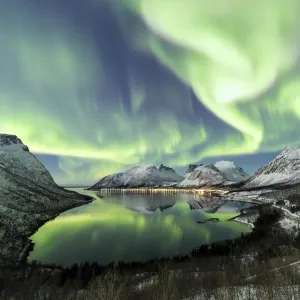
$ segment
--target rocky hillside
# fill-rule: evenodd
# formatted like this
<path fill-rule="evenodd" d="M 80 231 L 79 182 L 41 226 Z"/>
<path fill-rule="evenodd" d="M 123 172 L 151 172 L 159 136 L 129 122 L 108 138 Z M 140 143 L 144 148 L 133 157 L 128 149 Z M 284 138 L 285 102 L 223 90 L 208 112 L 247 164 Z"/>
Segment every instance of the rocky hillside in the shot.
<path fill-rule="evenodd" d="M 53 218 L 61 212 L 67 209 L 83 204 L 87 203 L 90 198 L 64 189 L 58 186 L 53 180 L 50 174 L 46 169 L 21 141 L 16 136 L 10 135 L 0 134 L 0 266 L 4 264 L 14 264 L 22 259 L 29 242 L 28 237 L 44 222 Z"/>
<path fill-rule="evenodd" d="M 251 177 L 247 180 L 243 186 L 243 188 L 251 189 L 252 188 L 275 187 L 287 186 L 296 184 L 300 183 L 300 147 L 287 147 L 273 160 L 269 163 L 260 169 Z"/>
<path fill-rule="evenodd" d="M 183 177 L 179 175 L 171 168 L 161 165 L 158 168 L 154 165 L 140 165 L 115 174 L 109 175 L 103 178 L 97 183 L 93 186 L 88 189 L 93 190 L 98 190 L 104 188 L 126 188 L 149 187 L 158 187 L 171 186 L 183 180 Z"/>

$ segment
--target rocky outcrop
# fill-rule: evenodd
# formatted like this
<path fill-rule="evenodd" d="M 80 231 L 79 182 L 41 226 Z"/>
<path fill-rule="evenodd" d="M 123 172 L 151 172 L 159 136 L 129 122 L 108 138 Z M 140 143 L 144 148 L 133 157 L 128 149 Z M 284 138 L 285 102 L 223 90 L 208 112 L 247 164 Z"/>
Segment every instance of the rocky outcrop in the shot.
<path fill-rule="evenodd" d="M 63 211 L 70 208 L 90 202 L 90 197 L 85 196 L 63 189 L 56 184 L 47 170 L 32 153 L 30 153 L 28 147 L 22 143 L 22 141 L 13 135 L 0 134 L 0 266 L 6 264 L 15 264 L 26 257 L 26 252 L 29 242 L 28 238 L 40 225 L 48 220 L 53 218 Z"/>
<path fill-rule="evenodd" d="M 29 148 L 25 145 L 22 142 L 16 135 L 4 134 L 0 134 L 0 149 L 4 150 L 4 148 L 8 150 L 8 149 L 15 150 L 21 149 L 29 152 Z"/>

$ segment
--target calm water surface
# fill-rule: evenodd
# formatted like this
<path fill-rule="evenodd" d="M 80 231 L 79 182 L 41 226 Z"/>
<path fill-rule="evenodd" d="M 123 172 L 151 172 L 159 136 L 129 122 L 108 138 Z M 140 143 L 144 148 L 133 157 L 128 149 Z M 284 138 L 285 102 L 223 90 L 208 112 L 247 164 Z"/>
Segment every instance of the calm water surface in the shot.
<path fill-rule="evenodd" d="M 183 255 L 188 253 L 194 248 L 204 243 L 208 243 L 236 237 L 251 231 L 247 225 L 226 220 L 237 215 L 240 209 L 251 206 L 251 204 L 231 201 L 225 203 L 215 198 L 204 198 L 199 201 L 199 196 L 186 194 L 174 195 L 159 194 L 155 195 L 138 195 L 132 194 L 122 195 L 104 195 L 89 204 L 66 211 L 40 228 L 31 238 L 35 244 L 34 248 L 28 257 L 29 261 L 35 260 L 45 263 L 54 263 L 66 266 L 76 263 L 89 262 L 96 262 L 104 264 L 114 261 L 144 261 L 159 257 L 171 257 L 175 255 Z M 210 222 L 202 224 L 197 223 L 212 218 L 217 218 L 221 221 L 214 223 Z M 77 189 L 73 190 L 96 197 L 94 192 Z M 205 208 L 199 209 L 199 203 Z"/>

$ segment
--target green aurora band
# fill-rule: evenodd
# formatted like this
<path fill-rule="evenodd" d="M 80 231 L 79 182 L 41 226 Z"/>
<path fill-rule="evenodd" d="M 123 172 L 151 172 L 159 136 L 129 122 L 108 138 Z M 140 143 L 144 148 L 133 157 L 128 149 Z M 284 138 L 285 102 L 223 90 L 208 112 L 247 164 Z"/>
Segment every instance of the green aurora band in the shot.
<path fill-rule="evenodd" d="M 244 1 L 236 0 L 214 0 L 209 2 L 202 0 L 168 0 L 160 1 L 132 0 L 128 8 L 138 14 L 145 22 L 151 32 L 143 43 L 148 43 L 148 48 L 168 67 L 180 78 L 190 85 L 202 103 L 219 118 L 238 131 L 229 133 L 217 143 L 210 144 L 204 151 L 198 154 L 198 159 L 208 156 L 237 154 L 279 150 L 287 144 L 299 143 L 300 139 L 296 140 L 293 134 L 299 125 L 300 93 L 299 61 L 300 49 L 300 21 L 298 17 L 300 6 L 300 0 L 274 0 L 271 5 L 269 0 Z M 122 2 L 128 5 L 128 0 Z"/>
<path fill-rule="evenodd" d="M 192 88 L 199 101 L 225 124 L 214 128 L 200 117 L 196 122 L 189 89 L 166 76 L 162 75 L 164 83 L 158 88 L 150 82 L 143 82 L 132 72 L 128 71 L 128 88 L 130 93 L 131 113 L 124 108 L 121 94 L 108 74 L 102 57 L 97 51 L 94 39 L 87 30 L 76 28 L 64 17 L 44 17 L 29 5 L 25 7 L 21 0 L 0 0 L 0 29 L 1 68 L 0 73 L 0 132 L 15 133 L 36 153 L 58 155 L 59 166 L 70 183 L 82 178 L 91 181 L 109 173 L 139 163 L 158 163 L 163 158 L 165 163 L 179 167 L 206 157 L 246 154 L 280 150 L 285 146 L 299 143 L 298 127 L 300 123 L 300 18 L 300 0 L 242 0 L 162 0 L 124 0 L 115 2 L 115 15 L 132 49 L 154 56 L 188 86 Z M 99 9 L 100 0 L 87 1 L 92 10 Z M 128 20 L 134 16 L 138 26 L 130 26 Z M 56 181 L 64 180 L 56 176 Z"/>

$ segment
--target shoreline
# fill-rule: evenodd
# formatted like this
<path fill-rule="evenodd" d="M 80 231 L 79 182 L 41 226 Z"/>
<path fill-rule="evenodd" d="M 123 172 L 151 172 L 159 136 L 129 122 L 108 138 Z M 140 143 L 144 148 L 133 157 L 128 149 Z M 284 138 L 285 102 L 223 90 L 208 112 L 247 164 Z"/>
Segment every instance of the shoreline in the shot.
<path fill-rule="evenodd" d="M 83 196 L 86 196 L 90 199 L 86 200 L 80 200 L 72 205 L 66 207 L 58 211 L 50 218 L 42 221 L 32 230 L 31 234 L 24 238 L 25 242 L 21 254 L 20 252 L 19 260 L 15 263 L 14 267 L 26 267 L 26 266 L 30 267 L 31 263 L 27 261 L 27 257 L 32 250 L 34 246 L 34 241 L 30 240 L 30 236 L 31 236 L 38 231 L 40 227 L 56 218 L 57 216 L 66 211 L 71 209 L 92 203 L 96 198 L 90 195 L 84 193 Z M 248 222 L 241 220 L 235 220 L 244 215 L 240 210 L 239 215 L 230 219 L 226 220 L 227 222 L 232 221 L 247 225 L 252 231 L 255 226 Z M 157 258 L 145 263 L 151 263 L 151 261 L 159 261 L 167 259 L 169 261 L 175 261 L 179 258 L 176 256 L 168 258 Z M 250 199 L 248 201 L 244 200 L 224 199 L 224 201 L 233 201 L 246 202 L 256 204 L 264 204 L 260 202 L 258 203 Z M 68 268 L 63 267 L 59 265 L 53 265 L 53 269 L 67 270 Z M 204 245 L 200 245 L 200 246 L 193 249 L 185 256 L 190 257 L 195 250 Z M 217 242 L 207 244 L 208 246 L 224 242 L 227 240 L 222 240 Z M 44 265 L 37 262 L 41 268 L 48 267 L 48 265 Z M 232 241 L 236 239 L 236 238 L 230 240 Z M 121 261 L 116 264 L 122 263 Z M 81 192 L 76 192 L 79 194 Z"/>
<path fill-rule="evenodd" d="M 35 244 L 34 243 L 30 238 L 33 235 L 45 224 L 53 220 L 62 213 L 69 210 L 74 208 L 92 203 L 95 199 L 93 197 L 87 196 L 91 198 L 88 200 L 78 200 L 77 199 L 78 203 L 74 203 L 74 205 L 71 205 L 59 210 L 52 216 L 48 219 L 40 221 L 38 225 L 34 227 L 31 231 L 30 235 L 26 236 L 27 237 L 24 236 L 22 240 L 23 245 L 24 245 L 21 252 L 20 253 L 19 258 L 15 263 L 16 265 L 21 264 L 19 265 L 23 266 L 27 264 L 27 258 L 29 254 L 32 250 Z"/>
<path fill-rule="evenodd" d="M 189 252 L 183 255 L 175 255 L 171 257 L 159 257 L 147 260 L 146 262 L 133 261 L 126 263 L 121 261 L 117 262 L 112 262 L 108 264 L 104 264 L 103 266 L 106 267 L 113 263 L 118 265 L 123 263 L 126 265 L 143 263 L 141 264 L 149 264 L 153 261 L 165 261 L 163 260 L 171 261 L 175 261 L 183 257 L 190 257 L 193 252 L 198 248 L 206 244 L 204 243 L 192 249 Z M 29 265 L 33 262 L 28 262 L 27 259 L 30 252 L 33 248 L 35 244 L 32 240 L 30 240 L 28 236 L 26 248 L 24 248 L 23 254 L 20 260 L 21 266 Z M 93 198 L 86 203 L 81 203 L 75 206 L 70 207 L 65 209 L 61 211 L 55 216 L 39 225 L 31 236 L 40 229 L 39 228 L 48 222 L 50 222 L 56 218 L 60 214 L 68 210 L 73 208 L 78 207 L 92 203 L 96 198 L 94 197 L 90 197 Z M 213 222 L 220 222 L 219 218 L 210 218 L 200 222 L 195 223 L 203 224 Z M 245 223 L 234 219 L 239 217 L 243 214 L 239 211 L 239 215 L 233 218 L 224 220 L 224 222 L 233 222 L 231 221 L 237 222 L 242 224 Z M 54 269 L 66 270 L 70 267 L 65 267 L 61 265 L 54 265 Z M 227 239 L 223 240 L 220 240 L 216 242 L 209 243 L 206 245 L 212 245 L 220 243 L 227 241 Z M 48 264 L 43 264 L 37 261 L 37 264 L 41 267 L 48 267 Z M 242 234 L 237 237 L 229 240 L 239 239 L 242 235 Z M 246 223 L 252 232 L 253 227 Z M 87 195 L 86 193 L 82 195 Z"/>

